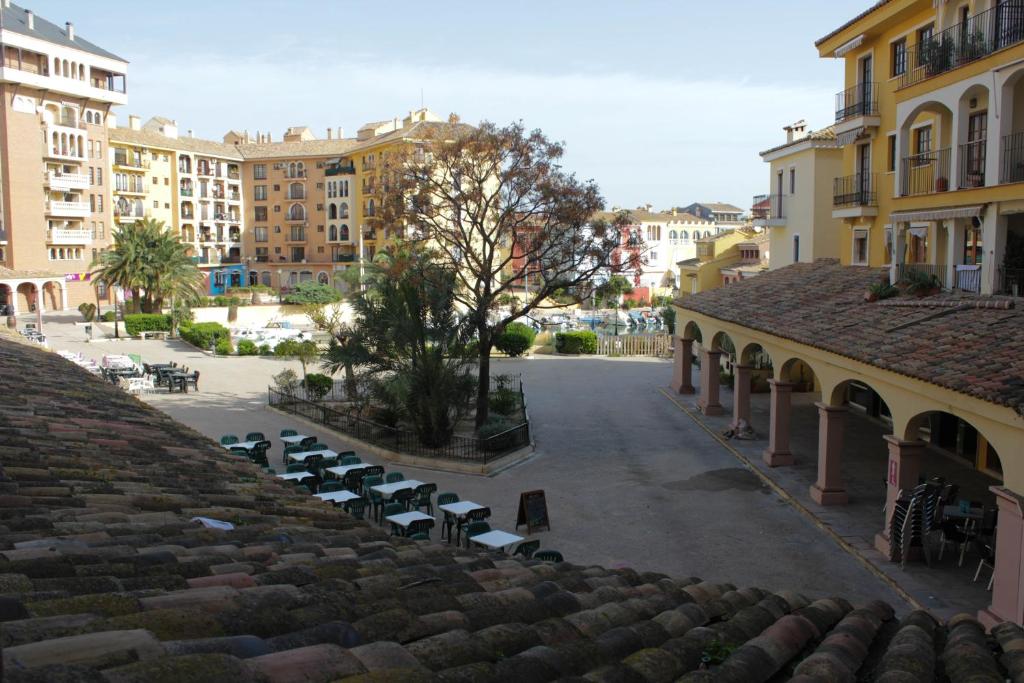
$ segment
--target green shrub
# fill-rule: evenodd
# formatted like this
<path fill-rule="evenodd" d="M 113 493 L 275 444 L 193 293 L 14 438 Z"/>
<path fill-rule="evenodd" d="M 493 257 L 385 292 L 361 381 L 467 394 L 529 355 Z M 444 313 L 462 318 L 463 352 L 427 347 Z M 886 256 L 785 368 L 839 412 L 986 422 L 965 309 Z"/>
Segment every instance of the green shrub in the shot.
<path fill-rule="evenodd" d="M 115 311 L 107 311 L 102 314 L 100 319 L 104 322 L 115 322 Z"/>
<path fill-rule="evenodd" d="M 78 306 L 78 310 L 83 316 L 84 322 L 91 322 L 94 320 L 96 312 L 96 305 L 92 303 L 83 303 Z"/>
<path fill-rule="evenodd" d="M 514 322 L 507 325 L 503 333 L 496 338 L 495 342 L 495 346 L 498 350 L 503 352 L 512 357 L 518 357 L 530 349 L 536 336 L 536 332 L 529 326 L 522 323 Z"/>
<path fill-rule="evenodd" d="M 477 435 L 480 440 L 480 445 L 484 450 L 493 452 L 502 451 L 508 449 L 512 444 L 515 434 L 508 434 L 503 437 L 493 438 L 498 435 L 508 431 L 517 425 L 507 418 L 500 416 L 489 416 L 487 420 L 477 429 Z"/>
<path fill-rule="evenodd" d="M 194 323 L 184 326 L 180 330 L 180 336 L 186 341 L 201 349 L 207 350 L 218 341 L 222 338 L 229 338 L 229 331 L 226 327 L 215 322 L 206 322 L 202 323 Z"/>
<path fill-rule="evenodd" d="M 506 387 L 500 387 L 489 395 L 489 406 L 491 411 L 503 415 L 510 415 L 518 409 L 519 405 L 519 396 L 516 392 Z"/>
<path fill-rule="evenodd" d="M 320 400 L 332 390 L 333 386 L 333 380 L 329 376 L 317 373 L 311 373 L 306 375 L 303 384 L 311 401 Z"/>
<path fill-rule="evenodd" d="M 556 351 L 560 353 L 571 354 L 592 354 L 596 353 L 597 347 L 597 336 L 593 331 L 578 331 L 560 332 L 556 334 Z"/>
<path fill-rule="evenodd" d="M 244 339 L 237 344 L 237 352 L 239 356 L 249 356 L 258 355 L 259 350 L 256 344 L 252 340 Z"/>
<path fill-rule="evenodd" d="M 675 334 L 676 311 L 672 306 L 668 305 L 661 309 L 660 313 L 669 334 Z"/>
<path fill-rule="evenodd" d="M 869 286 L 868 291 L 870 297 L 876 300 L 883 300 L 899 295 L 899 289 L 885 281 L 881 282 L 876 282 Z"/>
<path fill-rule="evenodd" d="M 284 303 L 289 304 L 323 304 L 336 302 L 341 300 L 341 294 L 332 286 L 318 283 L 313 281 L 308 281 L 297 283 L 283 299 Z"/>
<path fill-rule="evenodd" d="M 222 337 L 217 340 L 215 347 L 215 353 L 218 355 L 230 355 L 233 351 L 233 347 L 229 337 Z"/>
<path fill-rule="evenodd" d="M 269 344 L 264 343 L 259 346 L 259 355 L 272 355 L 273 351 Z"/>
<path fill-rule="evenodd" d="M 125 331 L 132 336 L 136 336 L 145 331 L 170 331 L 171 327 L 171 316 L 164 314 L 131 314 L 124 316 Z"/>

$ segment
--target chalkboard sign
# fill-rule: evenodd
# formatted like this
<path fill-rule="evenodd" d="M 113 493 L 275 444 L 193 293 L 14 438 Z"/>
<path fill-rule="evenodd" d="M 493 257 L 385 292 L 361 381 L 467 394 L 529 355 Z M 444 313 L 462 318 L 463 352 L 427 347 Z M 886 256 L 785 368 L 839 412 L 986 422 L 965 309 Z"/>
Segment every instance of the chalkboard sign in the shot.
<path fill-rule="evenodd" d="M 550 531 L 550 525 L 546 503 L 545 493 L 542 489 L 521 493 L 520 498 L 516 525 L 516 529 L 525 524 L 527 528 L 527 533 L 531 533 L 535 530 L 544 527 Z"/>

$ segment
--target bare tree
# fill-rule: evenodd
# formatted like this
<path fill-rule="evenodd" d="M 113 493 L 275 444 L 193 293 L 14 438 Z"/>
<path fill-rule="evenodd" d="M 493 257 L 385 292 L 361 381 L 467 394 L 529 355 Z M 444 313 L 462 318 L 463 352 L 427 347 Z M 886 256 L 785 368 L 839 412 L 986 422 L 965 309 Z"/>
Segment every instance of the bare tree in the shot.
<path fill-rule="evenodd" d="M 462 125 L 454 120 L 431 127 L 421 139 L 382 159 L 379 212 L 372 220 L 408 240 L 422 242 L 456 274 L 456 300 L 466 311 L 479 343 L 479 380 L 476 399 L 476 424 L 481 425 L 487 418 L 491 350 L 495 340 L 509 323 L 537 309 L 556 307 L 550 301 L 551 295 L 567 293 L 578 301 L 589 298 L 595 275 L 607 276 L 626 267 L 612 256 L 621 243 L 621 228 L 628 220 L 628 213 L 612 221 L 595 218 L 605 203 L 594 181 L 581 181 L 559 165 L 565 149 L 538 130 L 526 131 L 521 122 L 502 127 L 485 122 L 478 127 Z M 511 308 L 499 313 L 499 302 Z M 526 296 L 507 296 L 526 291 Z"/>

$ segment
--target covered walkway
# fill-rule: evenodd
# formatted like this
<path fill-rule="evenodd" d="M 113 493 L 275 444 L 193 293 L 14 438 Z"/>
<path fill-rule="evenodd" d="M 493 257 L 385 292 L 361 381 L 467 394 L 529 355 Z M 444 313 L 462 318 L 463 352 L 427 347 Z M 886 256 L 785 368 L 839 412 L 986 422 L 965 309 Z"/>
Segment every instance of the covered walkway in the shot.
<path fill-rule="evenodd" d="M 38 329 L 42 327 L 42 315 L 48 310 L 67 310 L 67 289 L 63 275 L 38 271 L 19 271 L 0 266 L 0 312 L 14 317 L 28 313 L 35 314 Z"/>

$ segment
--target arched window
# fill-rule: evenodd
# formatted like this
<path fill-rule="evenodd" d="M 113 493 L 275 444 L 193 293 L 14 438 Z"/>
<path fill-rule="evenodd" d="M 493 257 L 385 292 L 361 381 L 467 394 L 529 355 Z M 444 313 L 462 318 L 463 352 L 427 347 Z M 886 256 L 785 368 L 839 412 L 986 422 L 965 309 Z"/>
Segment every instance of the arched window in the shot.
<path fill-rule="evenodd" d="M 306 215 L 304 207 L 299 204 L 294 204 L 289 207 L 288 214 L 288 219 L 298 221 L 305 220 Z"/>
<path fill-rule="evenodd" d="M 259 284 L 259 273 L 256 271 L 250 271 L 248 275 L 248 280 L 249 286 L 255 286 Z"/>
<path fill-rule="evenodd" d="M 62 76 L 67 77 L 69 76 L 69 63 L 66 59 L 62 61 Z"/>
<path fill-rule="evenodd" d="M 298 177 L 301 177 L 304 173 L 304 163 L 302 162 L 298 162 L 297 165 L 297 169 Z"/>
<path fill-rule="evenodd" d="M 689 239 L 689 234 L 686 230 L 682 230 L 680 234 L 682 240 L 684 241 L 688 241 Z"/>
<path fill-rule="evenodd" d="M 347 224 L 341 224 L 339 232 L 339 241 L 350 241 L 349 232 L 349 228 Z"/>
<path fill-rule="evenodd" d="M 320 271 L 317 275 L 317 282 L 322 285 L 328 285 L 330 282 L 330 278 L 327 272 Z"/>
<path fill-rule="evenodd" d="M 333 225 L 330 225 L 328 231 L 328 241 L 337 241 L 338 235 L 337 226 Z"/>
<path fill-rule="evenodd" d="M 707 229 L 704 233 L 704 238 L 706 239 L 711 237 L 711 232 L 708 230 Z"/>
<path fill-rule="evenodd" d="M 333 204 L 329 204 L 328 215 L 328 219 L 332 220 L 336 220 L 338 218 L 338 214 L 337 205 Z"/>
<path fill-rule="evenodd" d="M 79 74 L 78 76 L 79 80 L 85 80 L 85 72 L 84 65 L 79 65 Z"/>
<path fill-rule="evenodd" d="M 343 219 L 349 218 L 349 207 L 347 202 L 342 202 L 339 206 L 339 213 L 338 218 Z"/>
<path fill-rule="evenodd" d="M 673 230 L 669 231 L 669 236 L 670 240 L 674 240 L 673 241 L 678 239 L 678 235 L 677 231 Z"/>
<path fill-rule="evenodd" d="M 375 204 L 373 199 L 369 199 L 367 206 L 367 215 L 373 217 L 371 216 L 375 216 Z"/>
<path fill-rule="evenodd" d="M 288 176 L 291 177 L 296 177 L 296 164 L 293 162 L 291 162 L 288 167 Z"/>

